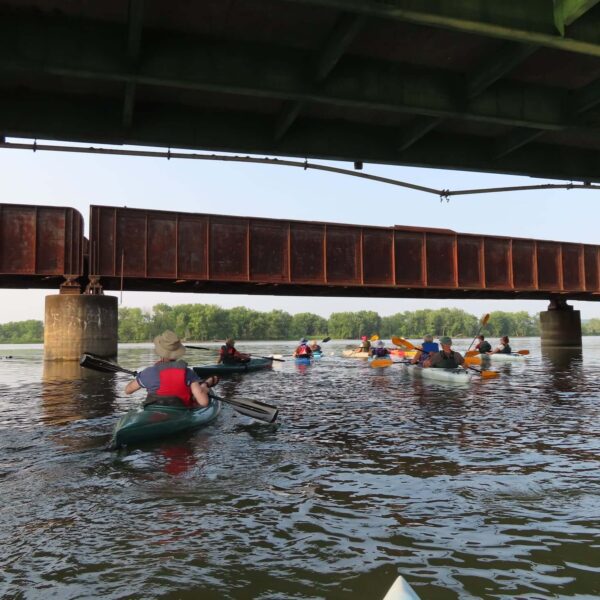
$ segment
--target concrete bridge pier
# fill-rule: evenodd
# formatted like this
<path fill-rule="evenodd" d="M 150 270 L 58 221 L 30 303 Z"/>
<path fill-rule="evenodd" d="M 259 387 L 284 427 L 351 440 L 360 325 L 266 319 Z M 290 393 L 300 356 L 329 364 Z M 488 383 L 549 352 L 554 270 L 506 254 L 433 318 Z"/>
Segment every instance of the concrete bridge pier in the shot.
<path fill-rule="evenodd" d="M 549 304 L 548 310 L 540 313 L 541 341 L 543 346 L 548 347 L 557 347 L 582 348 L 582 339 L 580 311 L 575 310 L 562 299 L 552 299 Z"/>
<path fill-rule="evenodd" d="M 118 332 L 118 302 L 116 297 L 112 296 L 68 293 L 46 296 L 45 303 L 44 353 L 45 360 L 79 360 L 81 354 L 88 352 L 103 357 L 112 357 L 117 355 Z"/>

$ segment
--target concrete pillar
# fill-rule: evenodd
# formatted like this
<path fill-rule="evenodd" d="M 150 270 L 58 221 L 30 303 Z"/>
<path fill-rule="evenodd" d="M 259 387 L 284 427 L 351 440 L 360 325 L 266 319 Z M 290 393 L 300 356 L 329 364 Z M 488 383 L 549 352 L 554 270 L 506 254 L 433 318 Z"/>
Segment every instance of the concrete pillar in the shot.
<path fill-rule="evenodd" d="M 45 303 L 44 353 L 45 360 L 79 360 L 82 353 L 89 352 L 105 358 L 116 356 L 118 339 L 118 304 L 116 296 L 61 294 L 46 296 Z"/>
<path fill-rule="evenodd" d="M 581 324 L 580 311 L 573 310 L 573 307 L 566 304 L 566 301 L 552 300 L 549 306 L 548 310 L 540 313 L 541 341 L 543 346 L 550 347 L 558 347 L 581 348 L 582 344 Z"/>

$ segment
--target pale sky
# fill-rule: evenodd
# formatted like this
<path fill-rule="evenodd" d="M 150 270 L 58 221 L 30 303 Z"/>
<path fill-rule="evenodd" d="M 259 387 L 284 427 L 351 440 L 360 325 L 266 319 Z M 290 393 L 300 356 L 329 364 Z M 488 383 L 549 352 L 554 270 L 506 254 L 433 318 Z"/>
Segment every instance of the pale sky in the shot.
<path fill-rule="evenodd" d="M 7 150 L 0 149 L 0 202 L 68 206 L 80 210 L 88 227 L 90 204 L 150 209 L 306 220 L 385 226 L 400 225 L 447 228 L 460 232 L 535 238 L 599 244 L 600 192 L 580 190 L 534 191 L 454 197 L 447 203 L 432 195 L 350 177 L 294 168 L 213 162 Z M 477 315 L 495 310 L 539 312 L 548 306 L 544 301 L 489 301 L 335 298 L 124 292 L 122 306 L 149 308 L 158 303 L 213 303 L 228 308 L 241 305 L 258 310 L 282 309 L 292 313 L 308 311 L 325 316 L 338 311 L 374 310 L 383 315 L 421 308 L 457 307 Z M 456 189 L 549 183 L 545 180 L 454 171 L 383 166 L 364 164 L 365 172 L 441 189 Z M 50 290 L 0 290 L 0 322 L 44 318 L 44 295 L 58 292 Z M 600 302 L 573 302 L 584 318 L 600 317 Z M 350 163 L 328 163 L 343 168 L 353 168 Z"/>

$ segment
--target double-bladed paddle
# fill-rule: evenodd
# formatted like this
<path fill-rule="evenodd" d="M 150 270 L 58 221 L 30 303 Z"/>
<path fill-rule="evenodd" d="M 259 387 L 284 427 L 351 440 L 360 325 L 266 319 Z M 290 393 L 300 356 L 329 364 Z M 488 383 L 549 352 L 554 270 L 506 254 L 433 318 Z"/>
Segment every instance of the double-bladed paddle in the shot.
<path fill-rule="evenodd" d="M 473 351 L 468 351 L 465 353 L 465 357 L 471 357 L 476 356 L 481 354 L 476 350 L 471 350 Z M 531 351 L 527 350 L 520 350 L 516 351 L 509 354 L 519 354 L 525 356 L 529 355 Z M 482 356 L 488 356 L 487 352 L 486 354 L 480 355 Z"/>
<path fill-rule="evenodd" d="M 271 356 L 261 356 L 253 354 L 247 353 L 243 353 L 248 355 L 249 356 L 254 356 L 258 358 L 260 358 L 281 362 L 285 362 L 285 359 L 275 358 Z M 212 348 L 204 347 L 186 344 L 185 347 L 191 349 L 210 351 L 214 351 L 216 349 Z"/>
<path fill-rule="evenodd" d="M 214 399 L 233 406 L 235 410 L 247 416 L 269 423 L 274 422 L 278 414 L 278 409 L 274 406 L 256 400 L 244 399 L 231 399 L 219 397 L 209 392 L 209 396 Z M 80 366 L 96 371 L 108 373 L 125 373 L 135 377 L 139 374 L 138 373 L 111 362 L 89 354 L 85 354 L 81 356 Z"/>
<path fill-rule="evenodd" d="M 490 315 L 489 313 L 486 313 L 482 318 L 480 321 L 479 327 L 476 334 L 468 348 L 469 351 L 470 349 L 480 333 L 482 329 L 487 323 L 489 321 Z"/>
<path fill-rule="evenodd" d="M 499 377 L 499 373 L 497 371 L 483 370 L 477 369 L 467 364 L 467 367 L 471 370 L 477 373 L 484 379 L 491 379 Z M 407 340 L 401 337 L 393 336 L 392 341 L 395 345 L 404 347 L 413 350 L 422 351 L 422 350 Z"/>

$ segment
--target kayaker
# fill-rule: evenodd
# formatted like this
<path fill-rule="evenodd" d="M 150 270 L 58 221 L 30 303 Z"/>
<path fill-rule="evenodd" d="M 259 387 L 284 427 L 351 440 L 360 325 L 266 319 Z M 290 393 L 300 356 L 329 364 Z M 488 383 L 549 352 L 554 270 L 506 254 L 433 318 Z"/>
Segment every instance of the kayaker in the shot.
<path fill-rule="evenodd" d="M 384 358 L 389 356 L 390 354 L 389 350 L 385 346 L 384 342 L 382 340 L 378 340 L 374 348 L 371 348 L 370 352 L 372 357 L 379 358 Z"/>
<path fill-rule="evenodd" d="M 219 380 L 216 375 L 203 380 L 194 373 L 181 358 L 185 353 L 186 349 L 174 332 L 168 330 L 154 339 L 155 352 L 161 358 L 153 366 L 143 369 L 134 380 L 129 382 L 125 389 L 125 394 L 130 394 L 142 388 L 146 389 L 148 394 L 143 406 L 154 404 L 192 408 L 199 406 L 204 407 L 208 406 L 210 401 L 208 393 L 209 388 L 215 386 Z"/>
<path fill-rule="evenodd" d="M 510 345 L 508 336 L 501 336 L 499 345 L 488 354 L 494 354 L 498 353 L 505 354 L 511 354 L 512 350 Z"/>
<path fill-rule="evenodd" d="M 227 338 L 224 345 L 221 347 L 219 357 L 216 363 L 231 364 L 250 362 L 250 356 L 247 354 L 239 352 L 235 347 L 235 340 L 232 338 Z"/>
<path fill-rule="evenodd" d="M 361 343 L 357 350 L 357 352 L 365 352 L 369 353 L 371 348 L 371 344 L 369 340 L 366 335 L 365 337 L 364 334 L 361 338 Z"/>
<path fill-rule="evenodd" d="M 439 345 L 433 341 L 433 335 L 428 334 L 423 337 L 423 343 L 420 350 L 417 350 L 415 355 L 411 361 L 412 364 L 418 364 L 422 366 L 425 361 L 432 353 L 439 352 Z"/>
<path fill-rule="evenodd" d="M 440 337 L 440 343 L 442 347 L 441 351 L 432 353 L 423 363 L 423 367 L 427 368 L 431 367 L 451 369 L 459 367 L 468 368 L 464 363 L 464 359 L 461 354 L 452 350 L 452 342 L 451 338 L 447 336 Z"/>
<path fill-rule="evenodd" d="M 312 357 L 312 348 L 308 345 L 308 341 L 306 338 L 302 338 L 299 345 L 294 352 L 293 356 L 297 358 L 306 358 L 308 359 Z"/>
<path fill-rule="evenodd" d="M 486 354 L 492 351 L 492 349 L 491 344 L 487 341 L 485 339 L 484 335 L 478 335 L 477 338 L 479 341 L 475 347 L 476 350 L 481 354 Z"/>
<path fill-rule="evenodd" d="M 321 347 L 318 343 L 317 340 L 312 340 L 310 343 L 310 348 L 314 354 L 314 352 L 322 352 Z"/>

